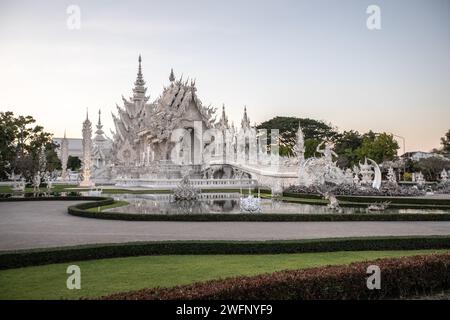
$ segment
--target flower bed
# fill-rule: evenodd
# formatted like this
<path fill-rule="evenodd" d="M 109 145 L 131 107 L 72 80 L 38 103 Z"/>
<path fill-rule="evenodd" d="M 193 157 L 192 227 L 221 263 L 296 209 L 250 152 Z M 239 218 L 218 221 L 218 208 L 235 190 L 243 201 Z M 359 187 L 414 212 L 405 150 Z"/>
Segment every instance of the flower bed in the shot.
<path fill-rule="evenodd" d="M 163 289 L 159 288 L 144 289 L 132 292 L 120 293 L 102 297 L 102 299 L 161 300 L 303 300 L 330 299 L 334 300 L 349 299 L 379 299 L 400 298 L 435 293 L 450 289 L 450 253 L 445 254 L 427 255 L 401 258 L 381 259 L 373 261 L 353 263 L 347 266 L 333 266 L 300 270 L 290 270 L 249 277 L 237 277 Z M 381 288 L 372 290 L 367 289 L 367 269 L 368 265 L 377 265 L 381 271 Z"/>

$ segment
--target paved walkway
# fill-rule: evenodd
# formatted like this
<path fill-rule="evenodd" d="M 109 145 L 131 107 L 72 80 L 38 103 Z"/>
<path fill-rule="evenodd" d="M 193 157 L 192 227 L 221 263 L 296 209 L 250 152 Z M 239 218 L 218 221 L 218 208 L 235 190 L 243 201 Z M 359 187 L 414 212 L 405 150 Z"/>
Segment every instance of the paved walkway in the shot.
<path fill-rule="evenodd" d="M 66 246 L 70 245 L 100 243 L 112 243 L 134 241 L 173 240 L 260 240 L 283 239 L 304 239 L 336 237 L 431 235 L 450 235 L 450 222 L 151 222 L 100 220 L 72 216 L 67 213 L 67 207 L 78 202 L 73 201 L 44 201 L 30 202 L 0 202 L 0 250 Z"/>

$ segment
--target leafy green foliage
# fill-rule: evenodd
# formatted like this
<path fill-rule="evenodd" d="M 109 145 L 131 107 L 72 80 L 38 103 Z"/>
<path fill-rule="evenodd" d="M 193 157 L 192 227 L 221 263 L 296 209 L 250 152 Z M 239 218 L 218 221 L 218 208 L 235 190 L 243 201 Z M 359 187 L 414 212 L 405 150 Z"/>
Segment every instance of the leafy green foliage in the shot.
<path fill-rule="evenodd" d="M 360 161 L 364 161 L 365 156 L 379 162 L 395 160 L 399 148 L 398 144 L 392 135 L 387 133 L 375 133 L 371 131 L 365 134 L 361 134 L 357 131 L 350 130 L 340 133 L 330 124 L 320 121 L 306 118 L 286 117 L 278 116 L 260 124 L 257 128 L 270 130 L 274 129 L 278 129 L 280 134 L 280 154 L 283 156 L 293 156 L 297 131 L 300 123 L 304 135 L 305 143 L 305 158 L 316 156 L 317 146 L 323 141 L 332 141 L 335 145 L 334 151 L 338 154 L 337 164 L 341 167 L 350 167 L 356 164 Z"/>
<path fill-rule="evenodd" d="M 34 125 L 35 121 L 32 116 L 21 116 L 15 117 L 13 112 L 0 112 L 0 178 L 6 179 L 6 174 L 11 172 L 20 173 L 28 180 L 38 171 L 52 171 L 60 167 L 60 163 L 56 153 L 56 149 L 57 145 L 52 141 L 52 134 L 45 132 L 42 126 Z M 44 156 L 45 158 L 45 167 L 42 162 L 39 158 Z"/>
<path fill-rule="evenodd" d="M 78 156 L 73 156 L 69 155 L 67 163 L 67 168 L 73 171 L 79 170 L 81 167 L 81 161 Z"/>
<path fill-rule="evenodd" d="M 426 180 L 431 181 L 438 180 L 443 169 L 450 170 L 450 163 L 447 159 L 436 157 L 429 157 L 431 158 L 420 159 L 416 164 L 416 171 L 421 171 L 424 175 Z"/>
<path fill-rule="evenodd" d="M 445 153 L 450 153 L 450 128 L 445 135 L 445 136 L 441 138 L 442 150 Z"/>
<path fill-rule="evenodd" d="M 344 131 L 336 140 L 334 150 L 339 156 L 337 161 L 337 165 L 341 167 L 351 167 L 357 164 L 361 159 L 358 151 L 361 147 L 363 143 L 363 137 L 356 131 L 350 130 L 352 131 Z"/>
<path fill-rule="evenodd" d="M 323 123 L 325 122 L 306 118 L 288 117 L 282 117 L 278 116 L 276 117 L 264 122 L 257 126 L 257 129 L 265 129 L 267 130 L 278 129 L 280 136 L 280 155 L 285 156 L 294 154 L 293 150 L 296 142 L 296 135 L 300 122 L 305 139 L 305 157 L 310 157 L 314 155 L 316 151 L 316 148 L 321 140 L 332 140 L 339 135 L 336 130 L 329 124 Z"/>
<path fill-rule="evenodd" d="M 394 138 L 392 134 L 383 133 L 379 134 L 376 134 L 371 131 L 363 136 L 363 141 L 361 147 L 357 151 L 358 155 L 361 160 L 366 157 L 372 159 L 378 163 L 385 161 L 391 161 L 395 159 L 399 146 L 397 142 Z"/>

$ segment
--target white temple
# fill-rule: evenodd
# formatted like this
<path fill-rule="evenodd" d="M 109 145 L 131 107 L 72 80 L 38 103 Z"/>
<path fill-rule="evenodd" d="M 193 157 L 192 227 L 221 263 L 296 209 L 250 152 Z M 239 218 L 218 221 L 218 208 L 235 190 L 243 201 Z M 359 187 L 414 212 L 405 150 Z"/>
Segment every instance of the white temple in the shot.
<path fill-rule="evenodd" d="M 129 99 L 122 96 L 122 106 L 117 105 L 117 114 L 112 114 L 115 129 L 112 133 L 112 139 L 108 138 L 102 130 L 101 115 L 100 110 L 95 135 L 91 141 L 91 123 L 87 118 L 83 125 L 83 185 L 91 184 L 92 180 L 98 183 L 113 183 L 120 186 L 129 186 L 153 188 L 176 188 L 183 177 L 188 176 L 195 186 L 210 188 L 228 188 L 259 186 L 275 189 L 281 186 L 322 184 L 326 182 L 339 183 L 359 183 L 359 173 L 348 169 L 344 172 L 338 168 L 333 160 L 334 153 L 331 144 L 325 142 L 323 150 L 320 145 L 317 150 L 323 157 L 305 159 L 304 153 L 305 149 L 303 133 L 299 125 L 294 157 L 281 157 L 278 151 L 279 139 L 277 130 L 257 130 L 252 126 L 245 106 L 239 129 L 230 125 L 224 104 L 221 109 L 220 118 L 216 120 L 216 109 L 210 106 L 204 106 L 198 96 L 195 80 L 176 78 L 172 69 L 170 73 L 168 84 L 158 98 L 152 102 L 146 93 L 147 89 L 142 70 L 142 59 L 139 55 L 137 77 L 134 83 L 133 94 Z M 372 182 L 370 165 L 365 163 L 361 178 L 362 183 Z M 374 163 L 376 182 L 373 187 L 379 188 L 378 174 L 379 170 Z"/>

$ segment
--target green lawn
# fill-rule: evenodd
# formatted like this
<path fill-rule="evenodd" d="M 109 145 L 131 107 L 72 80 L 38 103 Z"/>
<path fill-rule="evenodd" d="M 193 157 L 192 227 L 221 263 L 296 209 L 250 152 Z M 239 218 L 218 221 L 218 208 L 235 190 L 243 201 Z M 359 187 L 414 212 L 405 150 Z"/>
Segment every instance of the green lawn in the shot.
<path fill-rule="evenodd" d="M 416 251 L 376 251 L 340 252 L 264 255 L 180 255 L 150 256 L 108 259 L 57 264 L 6 270 L 0 271 L 0 299 L 75 299 L 81 297 L 93 297 L 123 291 L 127 291 L 156 286 L 167 287 L 214 279 L 240 275 L 251 275 L 288 269 L 295 269 L 331 265 L 346 264 L 357 261 L 370 260 L 378 258 L 405 256 L 446 251 L 447 250 L 418 250 Z M 81 290 L 67 290 L 66 285 L 67 276 L 66 267 L 72 264 L 78 265 L 81 269 Z"/>

